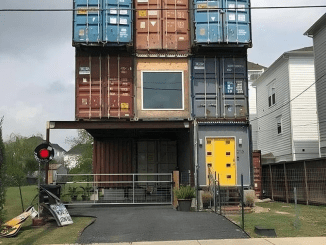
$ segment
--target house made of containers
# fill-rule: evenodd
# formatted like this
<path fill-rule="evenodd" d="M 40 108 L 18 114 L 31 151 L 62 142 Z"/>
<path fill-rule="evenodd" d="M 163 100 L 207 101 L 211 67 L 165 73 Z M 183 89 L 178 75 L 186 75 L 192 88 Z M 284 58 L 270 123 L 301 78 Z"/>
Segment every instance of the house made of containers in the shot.
<path fill-rule="evenodd" d="M 208 186 L 213 175 L 219 177 L 221 186 L 228 187 L 239 187 L 242 175 L 246 189 L 252 185 L 251 130 L 248 121 L 248 93 L 247 48 L 251 46 L 251 29 L 250 0 L 218 0 L 212 1 L 162 0 L 74 0 L 73 44 L 76 49 L 75 83 L 76 85 L 75 122 L 52 122 L 51 128 L 84 128 L 94 137 L 93 154 L 93 169 L 97 186 L 105 190 L 104 196 L 114 196 L 122 202 L 132 197 L 133 202 L 143 202 L 148 198 L 158 198 L 165 193 L 172 195 L 172 172 L 177 169 L 180 173 L 180 183 L 187 185 Z"/>

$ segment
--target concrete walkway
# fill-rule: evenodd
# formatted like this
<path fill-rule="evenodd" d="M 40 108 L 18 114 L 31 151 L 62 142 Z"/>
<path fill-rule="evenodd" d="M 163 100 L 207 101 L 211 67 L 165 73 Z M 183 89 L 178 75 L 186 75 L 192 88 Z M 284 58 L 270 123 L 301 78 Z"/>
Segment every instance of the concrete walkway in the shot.
<path fill-rule="evenodd" d="M 240 239 L 232 239 L 210 240 L 195 240 L 175 241 L 171 241 L 149 242 L 142 242 L 120 243 L 94 243 L 91 245 L 239 245 L 237 244 L 246 245 L 303 245 L 326 245 L 326 237 L 298 237 L 296 238 L 262 238 Z"/>

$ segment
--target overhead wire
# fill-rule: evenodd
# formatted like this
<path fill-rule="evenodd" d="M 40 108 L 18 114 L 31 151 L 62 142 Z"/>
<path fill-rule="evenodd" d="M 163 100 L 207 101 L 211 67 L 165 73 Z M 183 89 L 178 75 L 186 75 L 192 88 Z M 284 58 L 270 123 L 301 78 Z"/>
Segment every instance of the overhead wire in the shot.
<path fill-rule="evenodd" d="M 230 8 L 177 8 L 177 10 L 194 10 L 198 9 L 203 10 L 207 9 L 212 10 L 242 10 L 247 9 L 245 10 L 250 10 L 281 9 L 296 9 L 317 8 L 326 8 L 326 5 L 301 5 L 299 6 L 274 6 L 250 7 L 246 7 L 236 8 L 238 7 Z M 73 9 L 0 9 L 0 12 L 68 12 L 77 11 L 81 9 L 86 9 L 86 6 L 85 8 Z M 173 8 L 165 9 L 167 8 L 151 8 L 151 10 L 173 10 Z M 134 8 L 133 8 L 122 8 L 125 10 L 138 10 Z M 106 8 L 104 9 L 98 9 L 101 10 L 108 10 L 112 8 Z M 147 10 L 145 9 L 137 9 L 140 11 L 143 10 Z M 92 9 L 96 10 L 99 8 L 94 8 Z M 113 8 L 116 9 L 118 8 Z"/>
<path fill-rule="evenodd" d="M 294 100 L 296 99 L 308 90 L 314 85 L 318 82 L 325 76 L 326 76 L 326 72 L 325 74 L 323 74 L 320 78 L 310 85 L 300 93 L 293 98 L 274 110 L 269 112 L 268 113 L 263 115 L 259 117 L 254 118 L 254 119 L 248 121 L 250 122 L 260 119 L 269 115 L 279 110 L 285 106 L 289 104 Z"/>

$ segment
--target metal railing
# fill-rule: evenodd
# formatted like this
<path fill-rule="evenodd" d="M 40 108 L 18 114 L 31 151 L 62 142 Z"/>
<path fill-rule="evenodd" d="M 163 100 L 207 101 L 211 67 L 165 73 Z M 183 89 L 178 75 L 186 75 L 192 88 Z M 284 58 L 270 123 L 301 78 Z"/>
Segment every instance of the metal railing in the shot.
<path fill-rule="evenodd" d="M 172 196 L 173 192 L 172 179 L 172 174 L 168 173 L 157 174 L 135 174 L 56 174 L 56 184 L 61 185 L 61 199 L 66 205 L 105 204 L 172 204 Z"/>

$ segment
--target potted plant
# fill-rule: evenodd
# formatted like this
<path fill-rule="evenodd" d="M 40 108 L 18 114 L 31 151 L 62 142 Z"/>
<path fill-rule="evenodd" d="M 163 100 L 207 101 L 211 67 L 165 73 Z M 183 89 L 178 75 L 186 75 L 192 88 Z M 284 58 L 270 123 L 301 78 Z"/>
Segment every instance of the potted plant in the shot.
<path fill-rule="evenodd" d="M 77 187 L 69 187 L 69 193 L 71 197 L 72 202 L 73 201 L 76 201 L 78 196 L 77 189 Z"/>
<path fill-rule="evenodd" d="M 89 200 L 89 192 L 91 188 L 92 187 L 86 187 L 80 186 L 81 189 L 83 189 L 82 195 L 81 198 L 82 196 L 82 201 L 86 201 Z"/>
<path fill-rule="evenodd" d="M 212 194 L 208 191 L 204 191 L 201 196 L 202 198 L 203 208 L 206 209 L 208 208 L 211 202 L 212 198 Z"/>
<path fill-rule="evenodd" d="M 178 206 L 177 210 L 182 211 L 190 211 L 192 199 L 193 198 L 195 197 L 195 189 L 190 186 L 182 186 L 178 189 L 174 188 L 174 193 L 176 197 L 178 200 Z"/>

